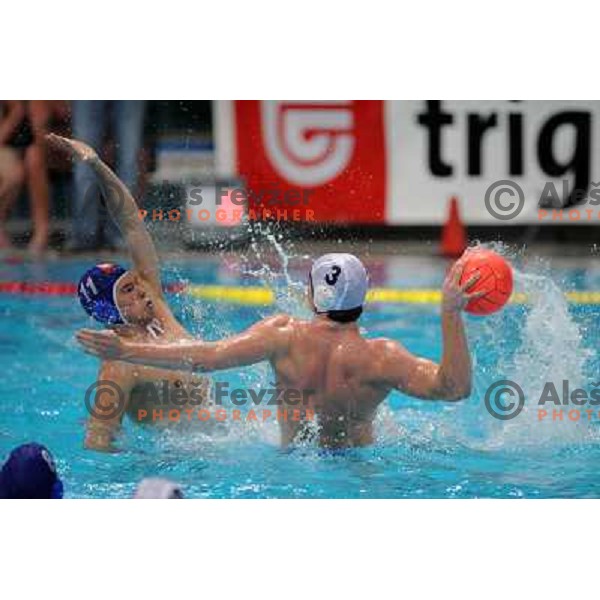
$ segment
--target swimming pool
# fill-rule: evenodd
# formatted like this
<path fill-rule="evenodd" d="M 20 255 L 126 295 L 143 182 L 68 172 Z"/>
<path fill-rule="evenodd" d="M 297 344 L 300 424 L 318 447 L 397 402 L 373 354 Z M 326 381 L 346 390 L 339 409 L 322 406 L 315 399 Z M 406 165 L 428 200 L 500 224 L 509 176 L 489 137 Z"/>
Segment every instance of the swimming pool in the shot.
<path fill-rule="evenodd" d="M 530 400 L 538 397 L 545 381 L 569 379 L 572 386 L 588 387 L 599 379 L 598 354 L 600 304 L 567 304 L 562 291 L 600 291 L 600 270 L 592 260 L 577 259 L 577 268 L 565 260 L 526 260 L 512 252 L 512 257 L 520 266 L 515 289 L 529 293 L 529 303 L 509 305 L 502 313 L 486 318 L 467 317 L 469 341 L 474 355 L 475 386 L 471 398 L 458 404 L 418 402 L 394 392 L 377 417 L 377 443 L 369 448 L 330 453 L 308 445 L 284 451 L 279 448 L 276 422 L 237 423 L 212 434 L 134 426 L 126 421 L 118 455 L 103 454 L 83 449 L 85 391 L 96 379 L 98 361 L 82 353 L 73 340 L 74 331 L 91 323 L 72 296 L 0 294 L 0 354 L 4 368 L 0 373 L 0 457 L 2 461 L 14 446 L 34 439 L 53 450 L 69 498 L 128 497 L 143 476 L 166 476 L 182 483 L 189 498 L 325 498 L 600 497 L 600 421 L 540 421 Z M 220 257 L 203 256 L 164 263 L 164 281 L 209 285 L 259 285 L 267 279 L 275 288 L 279 308 L 303 312 L 301 301 L 286 291 L 291 281 L 299 293 L 305 283 L 307 256 L 256 255 L 250 253 Z M 439 310 L 437 304 L 418 300 L 413 303 L 372 303 L 360 321 L 368 336 L 394 337 L 414 352 L 438 360 L 441 348 Z M 210 301 L 182 293 L 171 297 L 176 313 L 190 330 L 210 340 L 237 332 L 278 307 Z M 395 256 L 369 256 L 366 261 L 373 285 L 392 288 L 440 288 L 447 263 L 435 257 Z M 43 264 L 1 264 L 0 281 L 76 281 L 91 261 L 62 259 Z M 499 379 L 517 380 L 528 398 L 524 412 L 510 422 L 492 419 L 483 402 L 488 385 Z M 254 386 L 271 381 L 268 369 L 261 365 L 219 375 L 233 386 Z"/>

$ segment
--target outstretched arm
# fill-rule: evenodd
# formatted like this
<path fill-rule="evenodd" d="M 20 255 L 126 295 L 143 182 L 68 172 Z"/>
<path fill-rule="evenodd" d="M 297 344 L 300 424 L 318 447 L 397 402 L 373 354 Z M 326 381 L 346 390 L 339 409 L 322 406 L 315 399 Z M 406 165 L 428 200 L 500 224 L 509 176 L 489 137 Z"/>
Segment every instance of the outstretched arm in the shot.
<path fill-rule="evenodd" d="M 414 356 L 396 342 L 389 340 L 382 341 L 377 355 L 380 357 L 375 366 L 375 381 L 384 385 L 396 388 L 409 395 L 425 399 L 455 401 L 470 396 L 472 376 L 470 355 L 461 312 L 468 301 L 481 296 L 482 292 L 467 294 L 479 277 L 478 273 L 461 286 L 460 281 L 464 265 L 459 259 L 446 278 L 443 289 L 442 318 L 442 327 L 443 349 L 441 362 L 437 364 L 429 360 Z"/>
<path fill-rule="evenodd" d="M 128 189 L 109 167 L 101 160 L 94 149 L 82 142 L 53 134 L 49 134 L 46 138 L 51 146 L 67 153 L 74 159 L 78 159 L 87 164 L 93 169 L 103 190 L 109 212 L 125 238 L 136 270 L 153 288 L 162 297 L 158 257 L 152 240 L 139 216 L 139 209 L 135 200 Z"/>
<path fill-rule="evenodd" d="M 191 368 L 202 372 L 219 370 L 248 365 L 271 359 L 286 349 L 289 337 L 289 317 L 282 315 L 264 319 L 240 334 L 217 342 L 194 341 L 167 345 L 140 344 L 130 343 L 110 331 L 82 330 L 77 334 L 77 338 L 87 353 L 103 358 L 141 364 L 170 369 L 178 369 Z"/>

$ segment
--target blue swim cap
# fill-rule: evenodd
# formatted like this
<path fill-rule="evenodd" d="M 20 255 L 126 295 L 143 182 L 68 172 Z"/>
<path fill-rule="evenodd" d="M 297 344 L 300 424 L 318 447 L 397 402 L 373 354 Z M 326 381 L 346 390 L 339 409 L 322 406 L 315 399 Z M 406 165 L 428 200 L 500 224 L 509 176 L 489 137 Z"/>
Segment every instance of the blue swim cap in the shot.
<path fill-rule="evenodd" d="M 106 325 L 124 324 L 125 322 L 117 305 L 115 295 L 117 282 L 128 271 L 119 265 L 108 263 L 102 263 L 88 270 L 81 278 L 78 287 L 78 295 L 80 302 L 87 314 Z"/>
<path fill-rule="evenodd" d="M 18 447 L 12 451 L 8 459 L 0 471 L 0 498 L 9 499 L 61 499 L 63 495 L 63 485 L 57 474 L 55 463 L 48 449 L 42 445 L 35 443 L 29 443 Z"/>

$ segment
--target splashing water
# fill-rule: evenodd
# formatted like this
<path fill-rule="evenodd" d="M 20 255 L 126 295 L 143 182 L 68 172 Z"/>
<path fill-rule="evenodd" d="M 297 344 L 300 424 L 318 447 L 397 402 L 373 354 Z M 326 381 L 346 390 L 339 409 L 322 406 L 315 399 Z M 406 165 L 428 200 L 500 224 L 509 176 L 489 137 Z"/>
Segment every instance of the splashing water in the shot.
<path fill-rule="evenodd" d="M 257 228 L 257 235 L 253 236 L 251 242 L 251 254 L 243 257 L 245 265 L 245 274 L 257 279 L 259 283 L 270 289 L 274 295 L 276 311 L 297 315 L 308 316 L 305 298 L 305 292 L 306 282 L 294 280 L 290 272 L 290 262 L 295 259 L 308 260 L 309 256 L 296 253 L 293 242 L 285 239 L 285 248 L 283 234 L 274 232 L 269 224 L 258 223 Z"/>
<path fill-rule="evenodd" d="M 480 451 L 500 450 L 515 451 L 528 447 L 546 448 L 588 443 L 598 439 L 598 429 L 583 416 L 578 422 L 570 421 L 566 413 L 575 406 L 555 407 L 553 403 L 545 407 L 551 416 L 553 408 L 564 409 L 563 421 L 554 421 L 550 418 L 540 419 L 538 413 L 538 401 L 547 382 L 553 382 L 560 395 L 563 380 L 569 380 L 570 390 L 580 387 L 588 389 L 590 365 L 595 352 L 585 345 L 581 327 L 571 312 L 561 287 L 550 275 L 550 265 L 541 261 L 527 265 L 527 272 L 513 267 L 515 293 L 526 295 L 526 305 L 511 305 L 501 312 L 481 318 L 466 316 L 466 325 L 473 357 L 473 393 L 469 399 L 456 404 L 437 405 L 438 410 L 432 411 L 427 404 L 408 401 L 400 411 L 392 411 L 387 402 L 381 407 L 376 421 L 379 442 L 385 444 L 403 444 L 434 447 L 438 450 L 455 446 Z M 516 382 L 523 390 L 525 402 L 522 412 L 512 420 L 503 421 L 493 418 L 487 410 L 484 401 L 488 388 L 501 379 Z M 514 263 L 520 261 L 517 252 L 502 244 L 495 244 L 491 248 Z"/>
<path fill-rule="evenodd" d="M 525 395 L 525 405 L 521 415 L 505 424 L 492 441 L 497 444 L 507 444 L 532 445 L 583 442 L 591 432 L 586 422 L 562 422 L 538 418 L 539 400 L 545 385 L 551 382 L 561 391 L 563 380 L 568 380 L 571 388 L 585 387 L 588 382 L 586 368 L 593 357 L 593 351 L 585 347 L 579 326 L 570 312 L 566 298 L 556 283 L 548 276 L 516 272 L 517 279 L 529 299 L 530 307 L 522 328 L 521 345 L 513 357 L 501 359 L 498 370 L 507 374 L 506 378 L 519 383 Z"/>
<path fill-rule="evenodd" d="M 563 380 L 568 380 L 571 389 L 585 387 L 588 381 L 589 364 L 594 355 L 593 350 L 585 346 L 580 326 L 570 312 L 567 300 L 557 282 L 549 276 L 550 267 L 540 261 L 539 265 L 531 264 L 531 268 L 539 268 L 542 273 L 524 272 L 513 267 L 515 292 L 525 295 L 527 304 L 522 307 L 510 307 L 498 315 L 493 315 L 468 326 L 476 336 L 474 345 L 475 401 L 479 418 L 469 420 L 467 413 L 471 400 L 458 410 L 465 422 L 478 430 L 478 434 L 464 441 L 469 445 L 482 449 L 503 448 L 517 449 L 526 446 L 556 446 L 583 442 L 596 434 L 584 420 L 563 422 L 538 418 L 538 401 L 547 382 L 552 382 L 560 393 Z M 502 421 L 494 419 L 488 414 L 483 401 L 487 388 L 500 379 L 517 383 L 524 392 L 525 402 L 522 412 L 512 420 Z M 496 347 L 495 360 L 490 360 L 489 346 Z M 494 248 L 505 255 L 509 252 L 506 247 Z M 511 350 L 510 345 L 519 340 L 516 349 Z M 550 405 L 549 414 L 554 405 Z"/>

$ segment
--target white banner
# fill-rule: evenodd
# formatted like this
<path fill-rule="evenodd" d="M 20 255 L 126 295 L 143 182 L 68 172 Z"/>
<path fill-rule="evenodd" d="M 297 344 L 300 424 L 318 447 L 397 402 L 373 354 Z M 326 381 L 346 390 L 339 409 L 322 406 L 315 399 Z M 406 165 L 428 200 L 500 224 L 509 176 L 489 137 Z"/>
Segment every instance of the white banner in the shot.
<path fill-rule="evenodd" d="M 385 108 L 387 164 L 386 222 L 390 224 L 440 224 L 446 219 L 448 198 L 458 197 L 462 217 L 466 223 L 494 225 L 532 223 L 580 223 L 599 224 L 600 189 L 581 205 L 571 215 L 565 210 L 560 221 L 558 211 L 539 212 L 538 203 L 543 193 L 551 206 L 557 209 L 575 188 L 600 187 L 600 168 L 598 147 L 600 143 L 600 101 L 390 101 Z M 519 211 L 521 199 L 519 191 L 512 182 L 522 190 L 523 208 Z"/>

